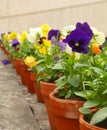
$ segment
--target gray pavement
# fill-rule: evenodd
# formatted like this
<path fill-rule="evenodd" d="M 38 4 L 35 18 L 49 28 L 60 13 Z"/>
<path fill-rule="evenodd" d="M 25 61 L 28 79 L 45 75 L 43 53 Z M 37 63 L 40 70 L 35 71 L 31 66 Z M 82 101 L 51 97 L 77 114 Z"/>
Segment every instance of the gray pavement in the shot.
<path fill-rule="evenodd" d="M 28 93 L 26 86 L 22 85 L 21 79 L 20 78 L 16 73 L 15 68 L 14 70 L 12 64 L 4 65 L 1 62 L 1 60 L 5 58 L 5 56 L 4 52 L 0 49 L 0 130 L 50 130 L 46 109 L 45 105 L 43 103 L 39 103 L 36 98 L 36 95 Z"/>

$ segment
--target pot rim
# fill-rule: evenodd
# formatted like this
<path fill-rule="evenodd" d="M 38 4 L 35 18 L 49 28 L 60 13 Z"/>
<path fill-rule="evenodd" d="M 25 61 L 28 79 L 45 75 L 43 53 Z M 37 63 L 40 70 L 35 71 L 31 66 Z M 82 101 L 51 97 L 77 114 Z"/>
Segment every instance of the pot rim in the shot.
<path fill-rule="evenodd" d="M 63 99 L 55 97 L 54 94 L 56 92 L 51 92 L 49 96 L 52 100 L 56 101 L 57 100 L 59 102 L 67 103 L 65 102 L 71 103 L 72 100 L 72 104 L 76 103 L 77 102 L 81 103 L 80 104 L 84 102 L 85 101 L 80 101 L 69 99 Z"/>
<path fill-rule="evenodd" d="M 51 85 L 51 86 L 55 86 L 55 83 L 47 82 L 42 80 L 41 79 L 40 84 L 47 84 L 47 83 Z"/>
<path fill-rule="evenodd" d="M 83 123 L 85 127 L 86 125 L 88 129 L 89 128 L 91 130 L 107 130 L 107 129 L 95 126 L 96 125 L 92 125 L 84 120 L 84 115 L 82 114 L 80 114 L 79 120 L 80 124 L 82 124 L 83 126 Z"/>

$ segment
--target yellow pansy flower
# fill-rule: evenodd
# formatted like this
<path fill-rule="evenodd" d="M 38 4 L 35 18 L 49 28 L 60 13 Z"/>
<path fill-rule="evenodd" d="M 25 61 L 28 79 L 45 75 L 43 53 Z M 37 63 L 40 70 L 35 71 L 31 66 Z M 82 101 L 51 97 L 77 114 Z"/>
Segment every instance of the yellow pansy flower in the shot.
<path fill-rule="evenodd" d="M 25 31 L 23 31 L 21 35 L 20 40 L 22 42 L 27 39 L 27 32 Z"/>
<path fill-rule="evenodd" d="M 24 42 L 26 39 L 26 37 L 22 36 L 20 38 L 20 42 Z"/>
<path fill-rule="evenodd" d="M 27 31 L 22 31 L 22 35 L 25 36 L 27 35 Z"/>
<path fill-rule="evenodd" d="M 10 39 L 13 40 L 17 39 L 17 32 L 11 32 L 9 36 Z"/>
<path fill-rule="evenodd" d="M 50 47 L 51 47 L 51 41 L 49 40 L 45 40 L 44 38 L 43 42 L 45 46 Z"/>
<path fill-rule="evenodd" d="M 43 35 L 43 36 L 47 37 L 49 30 L 51 29 L 48 24 L 43 24 L 41 27 Z"/>
<path fill-rule="evenodd" d="M 35 58 L 32 56 L 28 56 L 24 59 L 24 63 L 29 67 L 34 67 L 36 64 Z"/>
<path fill-rule="evenodd" d="M 45 55 L 47 53 L 46 46 L 44 46 L 40 48 L 39 51 L 40 53 Z"/>
<path fill-rule="evenodd" d="M 42 44 L 38 44 L 36 43 L 32 46 L 36 49 L 40 49 L 41 45 Z"/>
<path fill-rule="evenodd" d="M 9 39 L 8 34 L 4 34 L 3 37 L 4 40 L 7 41 Z"/>

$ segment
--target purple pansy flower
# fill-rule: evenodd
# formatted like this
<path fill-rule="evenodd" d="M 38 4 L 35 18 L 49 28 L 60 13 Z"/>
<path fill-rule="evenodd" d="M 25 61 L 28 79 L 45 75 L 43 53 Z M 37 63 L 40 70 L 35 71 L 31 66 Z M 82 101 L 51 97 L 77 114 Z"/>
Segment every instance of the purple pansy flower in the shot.
<path fill-rule="evenodd" d="M 90 27 L 87 22 L 82 23 L 84 24 L 78 23 L 76 25 L 76 29 L 84 31 L 88 36 L 90 40 L 92 39 L 93 35 L 93 33 Z"/>
<path fill-rule="evenodd" d="M 86 33 L 84 31 L 77 29 L 73 30 L 66 38 L 67 39 L 62 40 L 67 43 L 68 43 L 68 44 L 72 49 L 73 52 L 84 53 L 84 54 L 88 53 L 88 51 L 87 47 L 89 44 L 90 40 Z"/>
<path fill-rule="evenodd" d="M 7 59 L 5 59 L 1 61 L 4 65 L 6 65 L 10 63 L 11 62 Z"/>
<path fill-rule="evenodd" d="M 21 43 L 17 40 L 13 40 L 12 42 L 12 46 L 15 47 Z"/>
<path fill-rule="evenodd" d="M 66 47 L 66 43 L 62 41 L 59 41 L 58 44 L 58 46 L 60 46 L 62 52 L 64 52 Z"/>
<path fill-rule="evenodd" d="M 54 44 L 56 44 L 56 40 L 55 37 L 52 37 L 51 39 L 51 43 Z"/>
<path fill-rule="evenodd" d="M 53 29 L 49 31 L 48 36 L 48 40 L 52 40 L 53 38 L 53 37 L 57 40 L 59 40 L 60 36 L 59 30 L 58 30 Z"/>

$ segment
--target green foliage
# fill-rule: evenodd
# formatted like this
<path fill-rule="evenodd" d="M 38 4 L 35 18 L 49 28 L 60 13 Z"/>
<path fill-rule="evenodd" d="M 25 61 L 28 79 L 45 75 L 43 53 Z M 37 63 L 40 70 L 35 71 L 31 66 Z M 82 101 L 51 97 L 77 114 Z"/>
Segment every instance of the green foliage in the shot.
<path fill-rule="evenodd" d="M 68 54 L 66 53 L 62 53 L 61 49 L 60 48 L 57 43 L 54 45 L 53 44 L 51 49 L 50 47 L 49 53 L 45 54 L 43 58 L 39 59 L 36 66 L 37 72 L 37 81 L 39 82 L 41 80 L 48 82 L 52 82 L 53 84 L 58 78 L 59 80 L 59 78 L 62 74 L 63 70 L 62 63 L 61 64 L 60 60 L 63 61 L 62 59 L 68 57 Z"/>
<path fill-rule="evenodd" d="M 99 123 L 106 119 L 107 119 L 107 107 L 103 107 L 105 108 L 102 108 L 95 113 L 91 119 L 90 124 L 94 125 Z"/>
<path fill-rule="evenodd" d="M 18 45 L 19 50 L 14 52 L 13 51 L 13 55 L 14 55 L 18 58 L 24 59 L 26 56 L 31 55 L 32 55 L 33 52 L 34 54 L 34 50 L 32 48 L 32 43 L 27 40 L 24 41 L 24 42 Z"/>
<path fill-rule="evenodd" d="M 99 123 L 107 119 L 107 49 L 106 46 L 103 50 L 103 51 L 100 55 L 96 56 L 94 56 L 94 61 L 91 68 L 89 68 L 89 69 L 91 73 L 88 75 L 91 75 L 91 77 L 89 76 L 91 80 L 89 81 L 88 79 L 87 86 L 88 84 L 88 89 L 90 88 L 90 92 L 86 87 L 85 88 L 83 91 L 79 92 L 75 92 L 75 94 L 86 99 L 86 101 L 83 106 L 83 107 L 79 109 L 80 112 L 86 115 L 86 116 L 89 120 L 92 125 L 98 124 Z M 93 110 L 94 107 L 96 110 L 97 111 L 92 111 L 88 113 L 88 111 Z"/>

